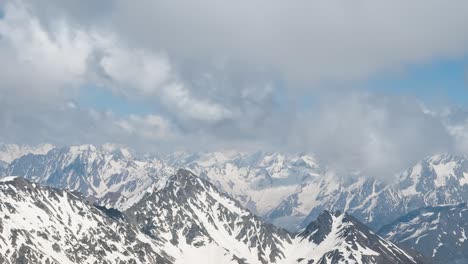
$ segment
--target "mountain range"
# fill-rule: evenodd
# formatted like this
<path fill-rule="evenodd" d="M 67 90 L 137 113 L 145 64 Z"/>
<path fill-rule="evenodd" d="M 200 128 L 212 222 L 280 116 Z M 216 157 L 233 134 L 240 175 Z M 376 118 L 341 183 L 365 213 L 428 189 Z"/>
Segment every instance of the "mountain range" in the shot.
<path fill-rule="evenodd" d="M 203 263 L 388 263 L 426 263 L 425 258 L 413 251 L 405 250 L 379 236 L 351 216 L 345 214 L 324 212 L 301 232 L 294 234 L 265 222 L 241 206 L 239 202 L 220 191 L 212 184 L 185 170 L 180 170 L 168 178 L 164 186 L 157 191 L 149 192 L 137 203 L 124 212 L 95 205 L 79 193 L 43 186 L 18 177 L 5 177 L 0 183 L 0 259 L 2 263 L 188 263 L 203 260 Z"/>
<path fill-rule="evenodd" d="M 113 145 L 98 147 L 91 145 L 84 145 L 59 148 L 53 148 L 45 153 L 30 152 L 15 159 L 0 161 L 0 175 L 11 175 L 20 176 L 37 183 L 58 188 L 79 191 L 91 202 L 125 212 L 144 202 L 151 193 L 155 197 L 163 191 L 169 180 L 181 167 L 190 170 L 202 180 L 207 181 L 221 193 L 236 201 L 239 207 L 245 208 L 259 221 L 287 229 L 289 234 L 295 234 L 305 229 L 325 211 L 336 212 L 345 212 L 348 217 L 365 224 L 373 230 L 382 230 L 406 215 L 423 208 L 445 205 L 457 206 L 467 201 L 468 195 L 468 161 L 467 157 L 444 154 L 439 154 L 426 158 L 399 174 L 394 181 L 385 181 L 380 178 L 367 175 L 342 175 L 320 164 L 315 156 L 310 154 L 293 154 L 274 152 L 257 152 L 253 153 L 231 152 L 196 153 L 175 153 L 168 155 L 139 155 L 128 149 Z M 442 250 L 433 256 L 417 246 L 413 240 L 402 245 L 414 249 L 440 262 L 449 256 Z M 447 219 L 454 227 L 466 222 L 466 218 L 461 218 L 458 223 L 452 218 Z M 379 234 L 395 242 L 401 243 L 397 236 L 390 236 L 386 233 Z M 454 254 L 461 254 L 461 260 L 468 260 L 462 253 L 463 247 L 459 247 Z M 446 237 L 452 243 L 456 243 L 457 237 Z M 152 220 L 154 225 L 163 225 L 161 221 Z M 129 221 L 134 221 L 137 217 L 129 217 Z M 434 249 L 438 245 L 431 245 L 430 249 Z"/>

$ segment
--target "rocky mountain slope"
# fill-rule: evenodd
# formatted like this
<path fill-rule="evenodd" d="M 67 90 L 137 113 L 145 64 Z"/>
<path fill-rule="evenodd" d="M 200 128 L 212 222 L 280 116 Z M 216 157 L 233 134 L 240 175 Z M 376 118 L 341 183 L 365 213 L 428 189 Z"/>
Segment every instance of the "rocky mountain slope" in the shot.
<path fill-rule="evenodd" d="M 459 204 L 457 205 L 452 205 L 429 207 L 424 208 L 413 211 L 401 217 L 393 223 L 382 228 L 379 233 L 384 237 L 407 247 L 412 248 L 434 259 L 434 263 L 468 263 L 468 208 L 467 204 Z"/>
<path fill-rule="evenodd" d="M 203 258 L 204 263 L 424 263 L 424 259 L 419 255 L 402 250 L 394 244 L 379 237 L 364 225 L 348 215 L 339 213 L 331 214 L 327 212 L 322 213 L 318 220 L 312 223 L 301 234 L 295 235 L 266 223 L 241 206 L 239 202 L 227 196 L 208 181 L 198 177 L 186 170 L 180 170 L 170 178 L 162 189 L 146 196 L 126 212 L 129 218 L 151 236 L 160 236 L 178 249 L 172 254 L 184 264 L 191 260 Z"/>
<path fill-rule="evenodd" d="M 80 194 L 38 185 L 17 177 L 6 177 L 1 180 L 0 185 L 0 263 L 10 264 L 23 263 L 37 264 L 42 263 L 56 264 L 95 263 L 119 264 L 134 263 L 171 263 L 172 259 L 160 250 L 162 242 L 158 237 L 150 238 L 117 216 L 111 217 L 91 204 Z"/>
<path fill-rule="evenodd" d="M 420 255 L 413 252 L 406 252 L 394 244 L 383 239 L 353 217 L 347 214 L 335 213 L 331 214 L 324 210 L 315 221 L 310 224 L 296 236 L 293 251 L 294 259 L 298 259 L 302 263 L 402 263 L 425 262 L 426 260 Z"/>
<path fill-rule="evenodd" d="M 259 263 L 281 263 L 285 258 L 284 250 L 291 242 L 291 236 L 285 231 L 263 222 L 257 217 L 242 207 L 240 203 L 233 199 L 228 197 L 206 180 L 200 178 L 188 171 L 179 170 L 174 176 L 170 177 L 163 188 L 144 197 L 141 201 L 130 208 L 126 213 L 133 223 L 137 223 L 147 233 L 155 237 L 161 236 L 177 248 L 179 252 L 175 252 L 184 263 L 188 263 L 193 258 L 203 258 L 206 263 L 228 263 L 232 262 Z"/>

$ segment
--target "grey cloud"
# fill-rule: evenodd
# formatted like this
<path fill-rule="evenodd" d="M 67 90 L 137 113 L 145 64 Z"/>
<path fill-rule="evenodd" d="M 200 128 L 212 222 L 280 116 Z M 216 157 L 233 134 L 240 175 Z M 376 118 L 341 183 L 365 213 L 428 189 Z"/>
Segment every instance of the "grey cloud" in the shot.
<path fill-rule="evenodd" d="M 445 2 L 433 0 L 402 1 L 302 1 L 292 2 L 260 0 L 225 2 L 210 0 L 176 2 L 172 1 L 67 1 L 49 0 L 45 1 L 10 1 L 2 6 L 6 13 L 6 19 L 0 19 L 0 59 L 8 66 L 0 69 L 0 118 L 1 140 L 12 142 L 70 144 L 116 142 L 139 148 L 205 150 L 224 148 L 284 150 L 315 152 L 327 163 L 348 170 L 362 170 L 370 174 L 388 175 L 433 152 L 446 151 L 467 151 L 463 142 L 468 141 L 468 127 L 462 118 L 448 126 L 443 117 L 424 113 L 416 99 L 385 98 L 356 89 L 354 80 L 364 79 L 378 72 L 404 69 L 407 64 L 423 63 L 434 59 L 461 56 L 468 53 L 468 2 L 460 0 Z M 114 94 L 158 106 L 161 112 L 142 115 L 119 116 L 67 104 L 79 93 L 81 84 L 88 82 L 111 90 Z M 348 87 L 350 91 L 326 92 L 322 85 L 328 81 Z M 307 108 L 297 105 L 305 95 L 312 97 Z M 8 20 L 10 14 L 16 14 L 13 20 Z M 16 10 L 8 10 L 10 3 Z"/>
<path fill-rule="evenodd" d="M 123 0 L 116 3 L 113 14 L 118 30 L 139 45 L 163 49 L 183 60 L 194 60 L 210 62 L 221 60 L 241 61 L 247 65 L 272 68 L 285 75 L 287 79 L 312 81 L 323 80 L 353 80 L 367 77 L 371 74 L 384 70 L 401 68 L 408 64 L 423 62 L 436 57 L 449 57 L 467 53 L 468 40 L 467 23 L 468 4 L 464 1 L 394 1 L 388 2 L 363 0 L 351 3 L 344 1 L 298 1 L 292 2 L 259 0 L 251 1 L 239 1 L 223 3 L 213 0 L 179 2 L 155 1 L 142 1 L 139 5 Z"/>
<path fill-rule="evenodd" d="M 62 97 L 65 93 L 70 92 L 79 85 L 86 71 L 87 59 L 91 49 L 88 37 L 84 32 L 70 29 L 65 22 L 57 22 L 52 32 L 45 30 L 36 17 L 31 16 L 22 5 L 12 5 L 6 6 L 4 19 L 0 19 L 0 55 L 4 66 L 0 72 L 2 79 L 0 90 L 6 96 L 16 96 L 27 101 L 52 102 Z"/>
<path fill-rule="evenodd" d="M 35 145 L 44 142 L 49 142 L 61 146 L 73 144 L 103 144 L 109 142 L 124 144 L 143 151 L 158 149 L 162 151 L 168 151 L 175 140 L 180 138 L 177 128 L 173 127 L 171 122 L 163 117 L 153 114 L 137 116 L 133 115 L 123 117 L 117 116 L 111 112 L 101 112 L 90 109 L 84 109 L 73 104 L 37 105 L 20 106 L 16 101 L 1 101 L 0 110 L 0 142 L 9 142 Z"/>
<path fill-rule="evenodd" d="M 452 152 L 454 148 L 454 141 L 441 118 L 432 116 L 423 112 L 417 101 L 399 98 L 381 98 L 371 94 L 348 93 L 321 99 L 319 106 L 312 112 L 306 113 L 298 119 L 299 123 L 295 130 L 301 134 L 296 134 L 292 140 L 298 140 L 296 144 L 307 148 L 314 149 L 320 158 L 328 164 L 350 171 L 360 171 L 365 174 L 389 177 L 426 156 L 442 152 Z"/>
<path fill-rule="evenodd" d="M 215 0 L 187 1 L 142 0 L 137 2 L 124 0 L 106 1 L 63 1 L 51 0 L 38 2 L 29 0 L 27 2 L 45 22 L 65 15 L 74 23 L 91 27 L 98 27 L 118 33 L 126 41 L 139 48 L 168 52 L 181 66 L 195 62 L 207 69 L 214 64 L 225 63 L 230 67 L 239 62 L 242 66 L 269 71 L 273 74 L 280 74 L 289 81 L 347 81 L 365 78 L 372 74 L 387 70 L 399 70 L 410 64 L 423 63 L 435 58 L 450 58 L 468 54 L 468 15 L 468 3 L 463 0 L 445 2 L 436 0 L 397 1 L 383 1 L 361 0 L 352 2 L 346 1 L 308 1 L 302 0 L 293 2 L 260 0 L 249 1 L 245 0 L 221 3 Z"/>

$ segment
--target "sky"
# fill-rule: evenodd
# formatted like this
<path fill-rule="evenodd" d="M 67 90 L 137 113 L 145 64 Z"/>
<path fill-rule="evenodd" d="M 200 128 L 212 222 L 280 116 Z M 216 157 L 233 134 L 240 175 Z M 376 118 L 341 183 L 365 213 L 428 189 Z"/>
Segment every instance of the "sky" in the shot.
<path fill-rule="evenodd" d="M 441 152 L 468 155 L 468 2 L 463 0 L 442 1 L 438 0 L 392 1 L 357 0 L 311 1 L 242 0 L 222 3 L 215 0 L 183 1 L 150 0 L 128 1 L 123 0 L 83 1 L 61 0 L 0 0 L 0 99 L 0 141 L 21 144 L 53 143 L 57 145 L 119 143 L 144 151 L 161 152 L 180 151 L 214 151 L 227 149 L 302 152 L 314 153 L 326 163 L 348 170 L 359 170 L 371 174 L 390 175 L 429 155 Z"/>

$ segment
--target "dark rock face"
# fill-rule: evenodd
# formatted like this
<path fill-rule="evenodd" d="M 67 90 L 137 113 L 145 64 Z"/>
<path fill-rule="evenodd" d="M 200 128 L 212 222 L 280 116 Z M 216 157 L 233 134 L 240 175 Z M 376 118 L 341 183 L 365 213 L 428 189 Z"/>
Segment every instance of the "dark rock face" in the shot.
<path fill-rule="evenodd" d="M 325 212 L 321 214 L 320 214 L 318 218 L 314 221 L 309 224 L 298 236 L 301 237 L 306 238 L 311 242 L 315 243 L 316 244 L 320 244 L 325 238 L 332 230 L 331 230 L 333 222 L 333 219 L 331 214 Z"/>
<path fill-rule="evenodd" d="M 100 210 L 110 218 L 111 218 L 115 220 L 125 220 L 124 215 L 122 212 L 116 209 L 112 208 L 107 208 L 103 206 L 97 205 L 95 204 L 94 206 L 98 209 Z"/>
<path fill-rule="evenodd" d="M 468 208 L 467 204 L 463 203 L 462 204 L 421 208 L 413 211 L 401 217 L 393 223 L 382 228 L 378 231 L 382 236 L 409 248 L 416 250 L 424 255 L 433 259 L 435 263 L 468 263 Z"/>

